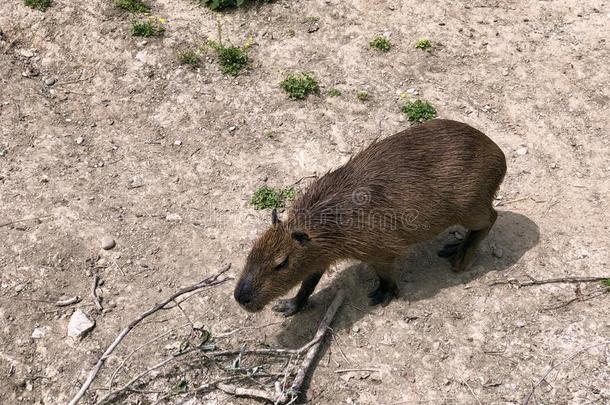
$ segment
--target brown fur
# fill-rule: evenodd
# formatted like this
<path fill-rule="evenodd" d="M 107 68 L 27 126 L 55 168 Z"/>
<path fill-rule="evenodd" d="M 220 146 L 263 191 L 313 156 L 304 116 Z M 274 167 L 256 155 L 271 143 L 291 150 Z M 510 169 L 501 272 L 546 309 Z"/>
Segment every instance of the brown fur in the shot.
<path fill-rule="evenodd" d="M 432 238 L 452 225 L 461 225 L 470 230 L 461 245 L 448 245 L 439 254 L 450 258 L 455 271 L 461 271 L 469 264 L 475 249 L 494 223 L 497 215 L 492 205 L 492 200 L 506 172 L 505 156 L 498 146 L 481 132 L 465 124 L 448 120 L 434 120 L 413 127 L 372 144 L 341 167 L 326 174 L 316 181 L 296 200 L 284 221 L 274 220 L 274 224 L 255 242 L 235 292 L 236 299 L 248 310 L 257 311 L 273 299 L 283 294 L 303 280 L 303 285 L 297 297 L 281 302 L 275 309 L 289 315 L 299 310 L 306 302 L 320 276 L 330 264 L 343 259 L 355 259 L 368 263 L 378 274 L 381 286 L 371 294 L 372 302 L 386 304 L 398 291 L 391 275 L 391 266 L 395 259 L 404 254 L 409 245 Z M 287 265 L 276 269 L 287 258 Z"/>

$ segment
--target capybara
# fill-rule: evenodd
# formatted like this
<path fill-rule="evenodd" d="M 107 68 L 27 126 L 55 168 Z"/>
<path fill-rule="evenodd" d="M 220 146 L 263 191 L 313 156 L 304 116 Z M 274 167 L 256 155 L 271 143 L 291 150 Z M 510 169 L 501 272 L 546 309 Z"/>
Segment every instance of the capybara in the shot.
<path fill-rule="evenodd" d="M 399 292 L 392 273 L 393 262 L 405 253 L 409 245 L 427 240 L 457 224 L 468 229 L 464 239 L 459 243 L 447 245 L 439 252 L 440 256 L 449 258 L 454 271 L 459 272 L 468 266 L 478 245 L 496 221 L 497 215 L 492 202 L 506 172 L 505 156 L 499 147 L 483 133 L 466 124 L 449 120 L 436 119 L 414 126 L 387 138 L 374 142 L 338 169 L 328 172 L 310 185 L 294 202 L 282 221 L 273 210 L 271 227 L 254 243 L 233 295 L 241 306 L 251 312 L 259 311 L 272 300 L 286 293 L 300 281 L 300 289 L 295 297 L 279 301 L 272 309 L 289 316 L 302 309 L 326 269 L 335 262 L 346 259 L 355 259 L 367 263 L 379 278 L 378 286 L 369 295 L 372 305 L 387 305 Z"/>

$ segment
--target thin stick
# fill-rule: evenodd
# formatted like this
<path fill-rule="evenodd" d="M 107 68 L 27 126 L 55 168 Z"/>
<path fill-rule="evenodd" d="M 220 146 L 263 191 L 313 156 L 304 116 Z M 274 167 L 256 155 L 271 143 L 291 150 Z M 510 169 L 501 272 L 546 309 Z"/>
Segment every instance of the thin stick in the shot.
<path fill-rule="evenodd" d="M 123 329 L 102 355 L 94 367 L 90 372 L 85 382 L 77 393 L 68 404 L 73 405 L 77 404 L 90 386 L 105 362 L 120 343 L 131 330 L 144 319 L 163 308 L 170 302 L 174 300 L 178 297 L 189 292 L 216 285 L 226 282 L 230 277 L 219 279 L 219 277 L 230 269 L 230 263 L 217 273 L 193 285 L 184 288 L 173 294 L 159 304 L 155 305 L 132 321 Z"/>
<path fill-rule="evenodd" d="M 123 359 L 121 363 L 113 373 L 109 381 L 108 386 L 108 390 L 111 390 L 115 377 L 125 364 L 135 353 L 143 348 L 178 329 L 188 326 L 192 324 L 188 323 L 171 329 L 153 338 L 141 345 L 137 347 L 133 350 Z"/>
<path fill-rule="evenodd" d="M 264 390 L 255 389 L 251 389 L 239 387 L 222 383 L 217 383 L 216 387 L 225 393 L 237 396 L 243 396 L 248 397 L 255 398 L 268 401 L 268 402 L 275 403 L 276 401 L 275 395 Z"/>
<path fill-rule="evenodd" d="M 335 373 L 358 372 L 381 372 L 381 371 L 377 369 L 367 368 L 350 368 L 348 369 L 342 369 L 334 370 Z"/>
<path fill-rule="evenodd" d="M 75 296 L 64 300 L 58 300 L 56 303 L 55 301 L 55 306 L 62 307 L 67 306 L 80 302 L 81 298 L 79 296 Z"/>
<path fill-rule="evenodd" d="M 321 348 L 321 342 L 326 334 L 333 319 L 338 309 L 344 301 L 345 293 L 341 288 L 337 293 L 333 301 L 329 307 L 324 317 L 320 323 L 313 341 L 317 341 L 308 350 L 306 355 L 289 391 L 294 398 L 299 396 L 307 374 L 311 368 L 317 355 Z"/>
<path fill-rule="evenodd" d="M 98 310 L 101 311 L 103 310 L 103 307 L 97 294 L 97 288 L 99 281 L 99 276 L 95 273 L 93 280 L 91 293 L 93 298 L 94 303 Z"/>
<path fill-rule="evenodd" d="M 592 282 L 596 282 L 610 279 L 610 276 L 592 277 L 569 277 L 557 278 L 542 280 L 538 280 L 531 278 L 533 277 L 527 276 L 532 280 L 528 281 L 521 281 L 514 279 L 494 281 L 488 286 L 503 285 L 507 284 L 516 285 L 519 287 L 523 287 L 527 286 L 548 284 L 555 283 L 569 283 Z"/>
<path fill-rule="evenodd" d="M 588 346 L 583 348 L 575 353 L 571 356 L 550 367 L 543 375 L 540 379 L 532 388 L 528 396 L 524 399 L 523 405 L 527 405 L 532 397 L 536 389 L 548 376 L 553 370 L 566 363 L 572 360 L 576 357 L 582 353 L 587 351 L 593 348 L 610 344 L 610 340 L 603 342 Z"/>
<path fill-rule="evenodd" d="M 43 217 L 28 218 L 10 221 L 4 223 L 0 223 L 0 228 L 4 227 L 23 222 L 36 221 L 40 221 L 44 219 L 52 218 L 52 216 L 41 216 Z"/>

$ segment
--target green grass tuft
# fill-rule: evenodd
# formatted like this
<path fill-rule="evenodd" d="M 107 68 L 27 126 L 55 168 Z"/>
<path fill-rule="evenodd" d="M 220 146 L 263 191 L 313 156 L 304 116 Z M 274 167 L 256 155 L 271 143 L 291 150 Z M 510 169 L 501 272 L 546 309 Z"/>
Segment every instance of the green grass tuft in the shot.
<path fill-rule="evenodd" d="M 327 91 L 327 95 L 330 97 L 337 97 L 341 95 L 342 94 L 341 91 L 335 88 L 332 88 Z"/>
<path fill-rule="evenodd" d="M 120 8 L 133 13 L 145 13 L 150 11 L 150 6 L 144 3 L 140 0 L 115 0 L 115 5 Z"/>
<path fill-rule="evenodd" d="M 221 10 L 240 7 L 245 4 L 246 0 L 196 0 L 199 4 L 207 7 L 213 10 Z"/>
<path fill-rule="evenodd" d="M 356 95 L 357 98 L 362 102 L 367 101 L 369 98 L 369 93 L 366 91 L 358 91 Z"/>
<path fill-rule="evenodd" d="M 610 287 L 610 278 L 608 279 L 603 280 L 602 279 L 601 284 L 605 286 Z"/>
<path fill-rule="evenodd" d="M 132 26 L 132 36 L 145 37 L 161 36 L 165 31 L 161 21 L 150 17 L 147 21 L 133 21 Z"/>
<path fill-rule="evenodd" d="M 429 102 L 424 100 L 418 100 L 414 101 L 407 101 L 403 107 L 402 110 L 407 116 L 410 121 L 420 122 L 429 120 L 434 118 L 437 116 L 437 112 L 433 105 Z"/>
<path fill-rule="evenodd" d="M 52 0 L 24 0 L 24 4 L 29 7 L 43 12 L 47 10 L 52 4 Z"/>
<path fill-rule="evenodd" d="M 285 207 L 287 201 L 293 200 L 295 198 L 296 192 L 293 187 L 288 187 L 281 189 L 276 189 L 267 186 L 263 186 L 257 189 L 251 198 L 250 202 L 254 207 L 255 209 L 280 208 Z"/>
<path fill-rule="evenodd" d="M 310 94 L 319 94 L 320 89 L 316 79 L 312 74 L 304 72 L 294 73 L 288 75 L 280 84 L 281 88 L 288 94 L 290 99 L 305 99 Z"/>
<path fill-rule="evenodd" d="M 369 43 L 370 47 L 378 50 L 383 52 L 387 52 L 391 49 L 392 45 L 390 40 L 384 36 L 377 36 Z"/>
<path fill-rule="evenodd" d="M 248 56 L 246 52 L 247 46 L 242 47 L 232 46 L 233 45 L 226 46 L 220 43 L 213 41 L 209 41 L 209 45 L 216 51 L 220 66 L 223 73 L 235 76 L 248 64 L 249 60 Z"/>
<path fill-rule="evenodd" d="M 198 67 L 201 62 L 201 58 L 198 53 L 194 50 L 190 48 L 186 48 L 178 51 L 178 59 L 180 63 L 184 65 L 188 65 L 194 67 Z"/>
<path fill-rule="evenodd" d="M 417 41 L 415 45 L 415 48 L 427 51 L 431 50 L 432 46 L 432 43 L 427 39 L 421 39 Z"/>

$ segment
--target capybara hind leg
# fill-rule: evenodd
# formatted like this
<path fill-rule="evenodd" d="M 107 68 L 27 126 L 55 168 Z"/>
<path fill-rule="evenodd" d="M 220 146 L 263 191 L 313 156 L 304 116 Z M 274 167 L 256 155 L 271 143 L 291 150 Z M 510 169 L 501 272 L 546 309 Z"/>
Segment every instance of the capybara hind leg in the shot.
<path fill-rule="evenodd" d="M 469 230 L 466 235 L 455 254 L 449 258 L 452 265 L 452 270 L 456 272 L 464 271 L 469 266 L 472 261 L 477 248 L 481 241 L 486 237 L 496 220 L 497 216 L 496 211 L 492 209 L 487 226 L 477 229 Z"/>
<path fill-rule="evenodd" d="M 380 304 L 384 307 L 387 306 L 392 299 L 398 297 L 398 287 L 392 276 L 392 270 L 391 265 L 374 263 L 376 264 L 370 264 L 377 274 L 379 281 L 377 288 L 369 293 L 368 296 L 370 299 L 370 305 L 373 306 Z"/>
<path fill-rule="evenodd" d="M 301 286 L 296 296 L 292 298 L 279 300 L 272 308 L 273 311 L 280 313 L 287 317 L 295 314 L 301 311 L 306 304 L 310 295 L 313 293 L 323 273 L 322 271 L 318 273 L 315 273 L 306 278 L 301 284 Z"/>

